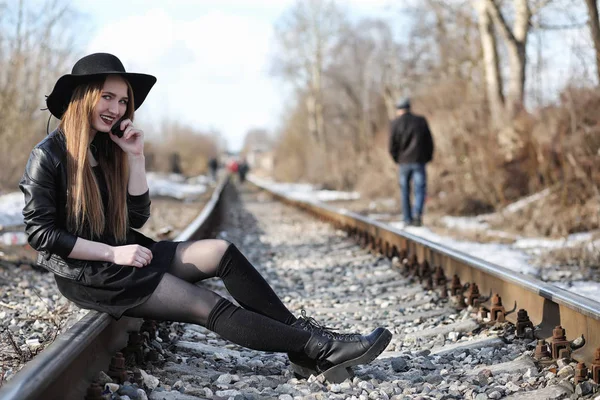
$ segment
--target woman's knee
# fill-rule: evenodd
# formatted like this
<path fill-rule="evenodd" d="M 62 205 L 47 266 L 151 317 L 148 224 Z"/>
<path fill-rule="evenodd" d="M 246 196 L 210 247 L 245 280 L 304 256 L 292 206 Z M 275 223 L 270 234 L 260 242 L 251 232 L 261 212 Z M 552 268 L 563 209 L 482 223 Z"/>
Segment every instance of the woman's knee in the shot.
<path fill-rule="evenodd" d="M 228 248 L 231 244 L 231 242 L 225 240 L 219 239 L 214 239 L 216 243 L 216 250 L 215 250 L 219 257 L 219 259 L 223 257 Z"/>
<path fill-rule="evenodd" d="M 198 241 L 191 247 L 197 250 L 190 254 L 190 260 L 195 265 L 206 272 L 210 272 L 210 274 L 214 274 L 228 248 L 231 243 L 227 241 L 219 239 L 207 239 Z"/>

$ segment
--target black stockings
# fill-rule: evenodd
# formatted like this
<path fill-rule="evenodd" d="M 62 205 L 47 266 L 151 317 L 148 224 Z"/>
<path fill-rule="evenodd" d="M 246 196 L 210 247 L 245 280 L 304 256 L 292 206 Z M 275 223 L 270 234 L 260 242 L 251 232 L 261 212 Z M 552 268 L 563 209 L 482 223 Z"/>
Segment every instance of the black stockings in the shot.
<path fill-rule="evenodd" d="M 300 352 L 310 337 L 308 332 L 288 326 L 297 319 L 283 304 L 268 284 L 237 248 L 232 244 L 218 240 L 205 240 L 196 242 L 188 242 L 180 244 L 168 273 L 166 273 L 154 292 L 146 302 L 127 311 L 128 316 L 193 323 L 204 326 L 230 341 L 255 350 L 282 352 Z M 211 277 L 220 277 L 233 298 L 245 308 L 238 307 L 215 293 L 193 283 Z"/>

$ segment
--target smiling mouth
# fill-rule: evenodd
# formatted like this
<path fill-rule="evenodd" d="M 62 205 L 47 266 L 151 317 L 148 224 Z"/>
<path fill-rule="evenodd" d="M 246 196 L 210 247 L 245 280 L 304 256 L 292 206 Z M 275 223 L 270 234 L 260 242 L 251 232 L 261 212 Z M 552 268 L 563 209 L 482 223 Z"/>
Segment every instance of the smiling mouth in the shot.
<path fill-rule="evenodd" d="M 112 125 L 116 118 L 108 116 L 102 115 L 100 117 L 103 122 L 108 125 Z"/>

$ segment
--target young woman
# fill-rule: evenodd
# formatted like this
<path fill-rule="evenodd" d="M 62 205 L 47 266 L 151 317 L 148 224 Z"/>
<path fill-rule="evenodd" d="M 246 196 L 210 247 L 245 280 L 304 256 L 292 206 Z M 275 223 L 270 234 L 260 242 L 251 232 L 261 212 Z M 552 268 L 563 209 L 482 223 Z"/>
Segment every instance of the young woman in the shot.
<path fill-rule="evenodd" d="M 30 245 L 39 252 L 38 263 L 54 273 L 57 285 L 63 295 L 81 307 L 105 312 L 118 319 L 123 315 L 135 317 L 200 324 L 233 342 L 252 349 L 275 352 L 287 352 L 297 372 L 304 376 L 323 372 L 327 379 L 338 381 L 346 377 L 346 368 L 372 361 L 385 349 L 391 339 L 391 332 L 380 327 L 368 335 L 334 333 L 321 327 L 310 318 L 297 318 L 285 307 L 269 285 L 234 245 L 222 240 L 203 240 L 186 242 L 154 241 L 131 228 L 140 228 L 149 217 L 150 201 L 144 166 L 144 133 L 133 125 L 134 111 L 142 104 L 157 79 L 150 75 L 126 72 L 120 60 L 111 54 L 97 53 L 84 57 L 75 64 L 71 73 L 60 77 L 47 100 L 48 109 L 60 122 L 59 127 L 32 149 L 20 187 L 25 196 L 24 218 Z M 241 308 L 215 293 L 194 283 L 218 276 Z"/>

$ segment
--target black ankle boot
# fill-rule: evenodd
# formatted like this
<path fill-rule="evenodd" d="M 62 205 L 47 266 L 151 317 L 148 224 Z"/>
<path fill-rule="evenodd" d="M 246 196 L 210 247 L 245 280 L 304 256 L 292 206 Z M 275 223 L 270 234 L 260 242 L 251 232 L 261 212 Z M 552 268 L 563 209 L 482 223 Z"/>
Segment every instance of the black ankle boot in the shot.
<path fill-rule="evenodd" d="M 385 349 L 391 340 L 392 336 L 391 332 L 381 327 L 376 329 L 370 334 L 366 336 L 355 334 L 337 334 L 337 333 L 313 331 L 311 337 L 305 346 L 304 351 L 308 358 L 315 360 L 317 372 L 323 374 L 326 380 L 333 383 L 340 383 L 349 377 L 347 369 L 355 365 L 366 364 L 372 361 L 380 355 Z"/>
<path fill-rule="evenodd" d="M 290 361 L 291 369 L 297 377 L 306 379 L 312 375 L 318 375 L 320 371 L 317 371 L 316 361 L 308 356 L 303 352 L 297 353 L 288 353 L 288 357 Z M 328 334 L 333 334 L 334 329 L 321 325 L 315 318 L 306 316 L 306 312 L 303 308 L 301 311 L 301 316 L 290 326 L 310 332 L 310 333 L 317 332 Z M 348 373 L 350 374 L 353 372 L 349 368 Z"/>

